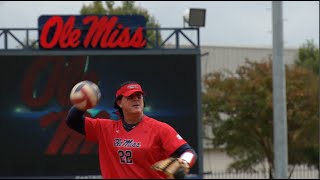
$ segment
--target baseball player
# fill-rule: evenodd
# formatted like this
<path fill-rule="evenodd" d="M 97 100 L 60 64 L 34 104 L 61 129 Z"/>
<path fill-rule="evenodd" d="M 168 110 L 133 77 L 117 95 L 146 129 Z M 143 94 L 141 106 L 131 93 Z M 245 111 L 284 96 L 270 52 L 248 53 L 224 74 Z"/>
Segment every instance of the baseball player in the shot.
<path fill-rule="evenodd" d="M 143 113 L 144 105 L 144 92 L 141 86 L 137 82 L 131 81 L 122 84 L 116 93 L 116 98 L 113 106 L 118 109 L 120 119 L 116 120 L 95 118 L 85 117 L 85 111 L 80 110 L 73 106 L 69 111 L 66 122 L 69 127 L 85 136 L 87 140 L 97 142 L 99 146 L 99 152 L 100 168 L 103 178 L 155 178 L 159 179 L 168 178 L 183 178 L 194 164 L 197 158 L 197 155 L 191 146 L 169 125 L 147 116 Z"/>

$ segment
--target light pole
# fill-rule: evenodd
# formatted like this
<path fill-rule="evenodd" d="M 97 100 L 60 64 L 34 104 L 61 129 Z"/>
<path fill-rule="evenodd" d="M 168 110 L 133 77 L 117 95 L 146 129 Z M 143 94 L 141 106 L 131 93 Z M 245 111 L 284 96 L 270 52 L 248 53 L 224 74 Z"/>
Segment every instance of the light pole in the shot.
<path fill-rule="evenodd" d="M 273 122 L 274 136 L 274 157 L 275 179 L 288 179 L 288 154 L 287 131 L 287 120 L 286 97 L 286 89 L 285 68 L 283 60 L 283 30 L 282 7 L 282 1 L 272 1 L 272 12 L 273 44 L 272 67 L 273 91 Z"/>

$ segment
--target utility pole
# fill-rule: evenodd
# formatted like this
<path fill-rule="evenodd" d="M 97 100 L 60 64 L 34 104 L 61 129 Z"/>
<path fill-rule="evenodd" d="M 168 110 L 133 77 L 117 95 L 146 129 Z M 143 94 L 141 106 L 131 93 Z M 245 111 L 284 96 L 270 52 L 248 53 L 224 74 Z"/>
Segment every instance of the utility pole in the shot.
<path fill-rule="evenodd" d="M 272 24 L 273 32 L 272 30 L 273 38 L 273 52 L 272 65 L 273 73 L 272 71 L 273 83 L 273 113 L 274 131 L 273 135 L 274 143 L 274 155 L 275 177 L 277 179 L 288 179 L 288 154 L 287 131 L 286 92 L 285 68 L 283 60 L 283 29 L 282 6 L 282 1 L 272 1 Z"/>

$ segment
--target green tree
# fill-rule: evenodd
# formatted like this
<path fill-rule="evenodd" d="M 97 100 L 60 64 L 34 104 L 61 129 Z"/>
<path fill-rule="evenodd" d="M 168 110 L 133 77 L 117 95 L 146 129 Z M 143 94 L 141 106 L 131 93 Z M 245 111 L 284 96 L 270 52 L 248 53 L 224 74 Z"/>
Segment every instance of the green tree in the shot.
<path fill-rule="evenodd" d="M 102 1 L 93 1 L 95 2 L 91 2 L 93 3 L 88 5 L 83 5 L 81 11 L 80 9 L 80 14 L 106 14 L 107 12 L 107 11 L 103 6 Z"/>
<path fill-rule="evenodd" d="M 251 62 L 247 60 L 246 64 L 239 67 L 235 73 L 224 71 L 208 74 L 205 78 L 205 87 L 206 91 L 203 95 L 203 116 L 206 121 L 212 125 L 212 130 L 214 137 L 212 141 L 214 146 L 224 151 L 236 161 L 230 165 L 229 170 L 242 171 L 257 171 L 257 166 L 266 160 L 269 165 L 263 168 L 268 171 L 272 178 L 274 165 L 273 160 L 273 107 L 272 84 L 272 65 L 271 60 L 261 63 Z M 317 76 L 309 70 L 298 66 L 293 67 L 286 67 L 287 112 L 289 161 L 289 165 L 306 164 L 317 167 L 319 158 L 318 153 L 318 112 L 319 102 L 314 100 L 317 99 Z"/>
<path fill-rule="evenodd" d="M 319 47 L 316 47 L 313 40 L 307 40 L 307 42 L 305 43 L 299 48 L 298 53 L 298 57 L 295 62 L 297 65 L 302 66 L 306 68 L 310 69 L 317 74 L 319 74 L 319 67 L 320 63 L 319 56 Z"/>
<path fill-rule="evenodd" d="M 143 15 L 146 19 L 147 20 L 146 27 L 149 28 L 160 28 L 160 24 L 156 22 L 155 18 L 151 15 L 149 13 L 145 8 L 139 7 L 135 5 L 135 1 L 122 1 L 122 6 L 116 7 L 114 5 L 114 1 L 104 1 L 106 6 L 107 7 L 104 7 L 102 1 L 95 1 L 91 4 L 87 5 L 83 5 L 80 11 L 80 13 L 84 15 L 88 14 L 115 15 Z M 147 39 L 151 42 L 149 43 L 148 43 L 147 47 L 151 47 L 156 45 L 156 32 L 157 31 L 149 29 L 151 30 L 147 30 Z M 161 36 L 159 31 L 158 36 L 158 45 L 160 45 L 162 41 L 162 40 Z"/>

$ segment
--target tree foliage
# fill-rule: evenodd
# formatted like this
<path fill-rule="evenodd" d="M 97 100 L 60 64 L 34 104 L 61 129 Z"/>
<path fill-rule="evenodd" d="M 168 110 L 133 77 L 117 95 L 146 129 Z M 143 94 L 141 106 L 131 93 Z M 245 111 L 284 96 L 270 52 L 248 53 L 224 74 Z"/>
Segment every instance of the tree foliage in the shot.
<path fill-rule="evenodd" d="M 235 161 L 229 166 L 230 170 L 243 171 L 256 171 L 256 165 L 261 164 L 266 160 L 269 165 L 263 168 L 269 168 L 269 174 L 272 175 L 274 165 L 273 156 L 273 123 L 272 68 L 271 60 L 260 63 L 254 62 L 247 60 L 245 65 L 239 67 L 235 73 L 224 71 L 208 74 L 205 78 L 205 87 L 206 91 L 203 95 L 203 116 L 206 121 L 212 125 L 212 131 L 214 136 L 213 145 L 226 151 Z M 286 67 L 286 82 L 288 137 L 289 164 L 293 165 L 298 164 L 307 164 L 311 166 L 317 166 L 319 157 L 318 140 L 318 112 L 319 104 L 317 94 L 317 76 L 309 70 L 305 68 L 297 66 Z"/>
<path fill-rule="evenodd" d="M 320 63 L 319 56 L 319 47 L 316 47 L 316 46 L 313 41 L 314 40 L 307 40 L 307 42 L 305 43 L 299 48 L 298 57 L 295 62 L 297 65 L 310 69 L 317 74 L 319 74 L 319 67 Z"/>
<path fill-rule="evenodd" d="M 89 14 L 99 14 L 103 15 L 107 13 L 107 11 L 103 6 L 102 1 L 93 1 L 95 2 L 91 2 L 93 3 L 88 5 L 83 5 L 81 11 L 80 9 L 80 14 L 86 15 Z"/>
<path fill-rule="evenodd" d="M 149 28 L 160 28 L 160 24 L 156 22 L 155 18 L 151 15 L 149 13 L 145 8 L 139 7 L 135 5 L 135 1 L 122 1 L 122 5 L 116 7 L 114 1 L 104 1 L 106 7 L 104 7 L 102 1 L 95 1 L 88 5 L 83 5 L 80 11 L 81 14 L 86 15 L 90 14 L 109 15 L 142 15 L 146 18 L 147 22 L 146 27 Z M 147 38 L 150 42 L 147 47 L 150 47 L 150 44 L 155 45 L 156 45 L 156 32 L 157 31 L 149 29 L 151 30 L 147 30 Z M 158 46 L 162 41 L 161 36 L 159 32 L 158 35 Z"/>

